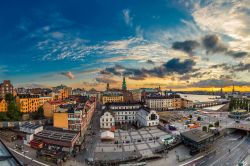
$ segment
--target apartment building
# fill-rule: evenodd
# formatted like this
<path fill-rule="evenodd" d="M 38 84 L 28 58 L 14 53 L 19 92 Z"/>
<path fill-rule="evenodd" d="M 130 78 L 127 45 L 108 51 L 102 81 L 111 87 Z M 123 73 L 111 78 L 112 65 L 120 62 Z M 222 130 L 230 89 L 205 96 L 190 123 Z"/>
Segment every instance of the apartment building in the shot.
<path fill-rule="evenodd" d="M 21 94 L 17 96 L 16 99 L 17 104 L 20 109 L 20 112 L 27 113 L 32 112 L 36 112 L 38 110 L 39 106 L 39 95 L 23 94 Z"/>
<path fill-rule="evenodd" d="M 123 94 L 106 94 L 102 96 L 102 104 L 110 103 L 119 102 L 123 102 L 124 100 Z"/>
<path fill-rule="evenodd" d="M 7 102 L 4 100 L 6 99 L 0 98 L 0 112 L 7 112 Z"/>
<path fill-rule="evenodd" d="M 0 84 L 0 96 L 2 96 L 4 98 L 6 94 L 13 94 L 14 91 L 13 86 L 10 81 L 11 80 L 5 80 L 1 83 Z"/>

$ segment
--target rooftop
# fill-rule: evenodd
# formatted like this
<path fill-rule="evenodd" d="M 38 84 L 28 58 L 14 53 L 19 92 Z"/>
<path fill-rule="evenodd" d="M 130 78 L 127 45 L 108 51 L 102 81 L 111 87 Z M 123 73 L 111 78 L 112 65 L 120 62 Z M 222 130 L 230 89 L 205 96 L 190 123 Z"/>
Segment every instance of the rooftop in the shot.
<path fill-rule="evenodd" d="M 37 137 L 42 138 L 51 139 L 59 141 L 62 141 L 71 142 L 77 137 L 78 133 L 79 132 L 74 132 L 65 130 L 61 131 L 57 131 L 45 129 L 45 130 L 42 131 L 36 134 Z"/>
<path fill-rule="evenodd" d="M 20 127 L 25 128 L 32 129 L 36 129 L 42 126 L 34 124 L 31 124 L 28 123 L 23 125 Z"/>
<path fill-rule="evenodd" d="M 208 132 L 203 131 L 196 129 L 194 129 L 189 131 L 183 132 L 182 131 L 181 136 L 183 136 L 187 138 L 196 142 L 197 143 L 207 139 L 213 136 L 213 134 Z"/>

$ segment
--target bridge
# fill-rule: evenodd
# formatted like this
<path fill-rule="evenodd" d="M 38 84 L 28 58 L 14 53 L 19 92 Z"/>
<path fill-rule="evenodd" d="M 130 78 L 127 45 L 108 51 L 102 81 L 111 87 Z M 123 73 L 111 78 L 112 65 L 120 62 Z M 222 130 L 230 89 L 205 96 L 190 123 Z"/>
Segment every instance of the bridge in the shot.
<path fill-rule="evenodd" d="M 235 123 L 231 125 L 226 127 L 226 128 L 231 129 L 243 130 L 248 132 L 249 134 L 250 132 L 250 124 L 243 124 L 239 123 Z"/>

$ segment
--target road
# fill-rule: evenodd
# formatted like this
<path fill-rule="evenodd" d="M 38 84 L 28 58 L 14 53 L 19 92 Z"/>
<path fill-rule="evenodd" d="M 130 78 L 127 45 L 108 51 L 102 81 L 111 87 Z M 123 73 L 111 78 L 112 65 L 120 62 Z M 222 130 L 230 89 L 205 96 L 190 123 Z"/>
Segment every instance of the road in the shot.
<path fill-rule="evenodd" d="M 201 166 L 212 166 L 231 165 L 236 165 L 248 156 L 248 150 L 250 147 L 250 138 L 245 135 L 244 134 L 242 138 L 242 134 L 241 133 L 237 133 L 235 134 L 229 135 L 225 137 L 220 139 L 216 142 L 215 141 L 216 152 L 214 155 L 210 155 L 210 156 L 196 163 L 196 165 Z"/>
<path fill-rule="evenodd" d="M 31 158 L 26 155 L 23 154 L 23 153 L 9 147 L 9 149 L 12 153 L 20 162 L 24 163 L 24 165 L 31 166 L 51 166 L 49 165 L 44 163 L 36 160 L 36 159 Z"/>

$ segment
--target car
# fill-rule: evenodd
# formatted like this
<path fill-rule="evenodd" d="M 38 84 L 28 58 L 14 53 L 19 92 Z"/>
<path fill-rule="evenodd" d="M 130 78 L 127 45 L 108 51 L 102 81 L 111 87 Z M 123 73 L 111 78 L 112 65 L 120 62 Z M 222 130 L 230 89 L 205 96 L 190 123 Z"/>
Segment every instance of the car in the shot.
<path fill-rule="evenodd" d="M 237 123 L 240 123 L 240 121 L 238 120 L 234 121 Z"/>

